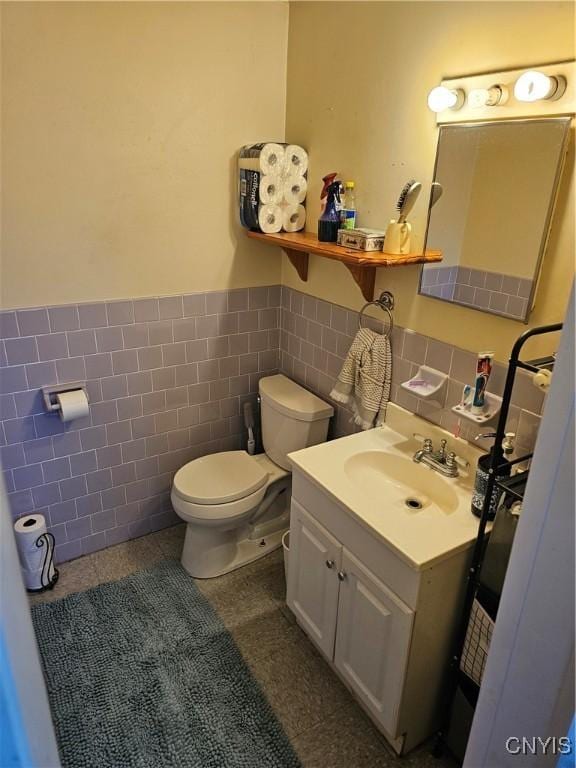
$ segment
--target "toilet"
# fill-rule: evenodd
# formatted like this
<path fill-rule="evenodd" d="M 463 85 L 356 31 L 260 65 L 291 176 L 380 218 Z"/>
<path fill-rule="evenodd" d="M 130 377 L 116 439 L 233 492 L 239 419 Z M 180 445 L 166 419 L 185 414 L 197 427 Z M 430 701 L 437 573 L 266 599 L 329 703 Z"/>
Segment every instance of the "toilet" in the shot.
<path fill-rule="evenodd" d="M 187 526 L 181 561 L 187 572 L 195 578 L 210 578 L 225 574 L 259 558 L 280 547 L 283 534 L 289 527 L 291 484 L 289 453 L 325 441 L 333 407 L 283 375 L 279 374 L 260 379 L 261 425 L 264 454 L 250 455 L 242 450 L 221 452 L 196 459 L 183 466 L 174 477 L 171 494 L 172 507 Z"/>

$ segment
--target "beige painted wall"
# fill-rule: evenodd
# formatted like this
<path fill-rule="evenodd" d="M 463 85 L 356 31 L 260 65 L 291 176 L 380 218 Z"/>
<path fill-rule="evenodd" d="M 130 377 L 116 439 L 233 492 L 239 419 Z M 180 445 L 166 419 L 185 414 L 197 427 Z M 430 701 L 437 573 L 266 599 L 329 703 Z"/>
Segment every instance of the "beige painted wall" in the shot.
<path fill-rule="evenodd" d="M 288 64 L 287 138 L 310 149 L 309 230 L 315 230 L 321 177 L 331 170 L 356 181 L 360 225 L 382 226 L 393 216 L 396 199 L 405 181 L 413 176 L 430 186 L 437 135 L 435 117 L 426 107 L 427 92 L 444 77 L 574 58 L 574 5 L 567 2 L 443 2 L 323 3 L 291 3 Z M 378 270 L 376 290 L 392 289 L 398 302 L 395 314 L 398 324 L 472 350 L 493 347 L 501 360 L 507 359 L 513 341 L 524 329 L 525 325 L 417 295 L 419 267 Z M 574 201 L 571 150 L 537 298 L 530 325 L 562 320 L 574 272 Z M 291 286 L 357 310 L 364 300 L 342 264 L 311 256 L 308 283 L 302 283 L 285 257 L 283 261 L 283 281 Z M 423 193 L 411 220 L 421 239 L 425 225 L 426 197 Z M 526 351 L 538 353 L 545 347 L 532 343 Z"/>
<path fill-rule="evenodd" d="M 255 249 L 242 234 L 236 216 L 234 154 L 243 143 L 284 136 L 288 5 L 284 3 L 6 3 L 2 3 L 2 97 L 3 213 L 1 284 L 3 304 L 8 307 L 163 294 L 280 282 L 280 257 L 276 249 Z"/>
<path fill-rule="evenodd" d="M 236 220 L 234 153 L 243 142 L 284 136 L 287 27 L 286 3 L 2 3 L 2 147 L 3 207 L 1 294 L 6 307 L 156 294 L 272 283 L 280 280 L 280 252 L 246 240 Z M 435 118 L 426 108 L 426 94 L 443 76 L 573 58 L 573 4 L 566 2 L 451 2 L 303 3 L 290 5 L 286 136 L 310 149 L 309 229 L 315 230 L 321 176 L 330 169 L 356 179 L 361 224 L 381 226 L 392 216 L 400 187 L 412 176 L 430 184 L 437 133 Z M 471 349 L 492 345 L 503 360 L 523 325 L 417 295 L 419 267 L 378 271 L 377 291 L 388 287 L 397 295 L 397 323 Z M 562 319 L 574 267 L 573 182 L 566 173 L 531 324 Z M 310 282 L 301 283 L 286 258 L 281 265 L 285 283 L 355 309 L 363 298 L 343 265 L 311 256 Z M 422 195 L 412 217 L 417 244 L 424 234 L 426 194 Z"/>

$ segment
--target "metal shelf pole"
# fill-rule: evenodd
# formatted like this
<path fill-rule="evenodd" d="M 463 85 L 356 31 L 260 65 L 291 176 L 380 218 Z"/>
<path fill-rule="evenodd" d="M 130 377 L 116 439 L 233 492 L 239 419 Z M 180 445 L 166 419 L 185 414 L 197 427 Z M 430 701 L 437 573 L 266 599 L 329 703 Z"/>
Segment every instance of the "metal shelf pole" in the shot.
<path fill-rule="evenodd" d="M 520 353 L 525 343 L 532 337 L 562 330 L 563 323 L 556 323 L 530 329 L 517 338 L 511 351 L 494 445 L 487 481 L 482 514 L 479 523 L 478 533 L 471 559 L 461 620 L 458 628 L 448 674 L 445 716 L 444 722 L 438 734 L 433 753 L 439 756 L 442 752 L 449 723 L 451 708 L 458 685 L 459 664 L 465 640 L 471 610 L 478 585 L 478 580 L 484 555 L 486 527 L 489 521 L 490 503 L 495 485 L 498 467 L 503 463 L 504 455 L 501 447 L 505 434 L 511 399 L 517 369 L 520 368 L 535 372 L 541 370 L 539 366 L 520 360 Z"/>

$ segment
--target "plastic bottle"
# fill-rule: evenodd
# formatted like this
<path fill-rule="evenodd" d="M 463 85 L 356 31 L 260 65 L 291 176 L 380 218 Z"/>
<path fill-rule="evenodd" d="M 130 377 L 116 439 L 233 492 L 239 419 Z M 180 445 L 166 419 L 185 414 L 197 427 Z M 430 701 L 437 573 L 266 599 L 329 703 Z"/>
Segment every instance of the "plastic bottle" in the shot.
<path fill-rule="evenodd" d="M 339 181 L 334 181 L 328 187 L 326 205 L 318 221 L 318 237 L 319 241 L 328 242 L 337 242 L 338 230 L 340 226 L 341 204 L 341 195 L 342 183 Z"/>
<path fill-rule="evenodd" d="M 355 183 L 352 181 L 345 181 L 345 190 L 343 206 L 341 213 L 341 227 L 345 229 L 354 229 L 356 225 L 356 218 Z"/>

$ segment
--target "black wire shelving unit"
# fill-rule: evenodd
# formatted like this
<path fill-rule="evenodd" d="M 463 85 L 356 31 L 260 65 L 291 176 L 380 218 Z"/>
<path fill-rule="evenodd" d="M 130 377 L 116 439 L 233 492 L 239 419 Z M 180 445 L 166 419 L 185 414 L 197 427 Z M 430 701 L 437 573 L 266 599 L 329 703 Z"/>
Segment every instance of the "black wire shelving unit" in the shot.
<path fill-rule="evenodd" d="M 444 719 L 433 748 L 433 755 L 440 757 L 447 746 L 447 737 L 453 708 L 457 699 L 468 702 L 472 715 L 477 702 L 480 687 L 461 670 L 461 661 L 475 598 L 479 595 L 493 621 L 496 617 L 500 596 L 483 587 L 481 581 L 481 571 L 487 543 L 487 526 L 490 521 L 491 501 L 495 487 L 515 500 L 523 501 L 529 470 L 516 475 L 502 476 L 502 471 L 518 464 L 528 464 L 534 455 L 530 452 L 511 461 L 505 458 L 501 447 L 505 436 L 513 389 L 518 368 L 535 373 L 543 369 L 552 370 L 555 362 L 555 355 L 526 361 L 519 358 L 526 342 L 533 337 L 561 331 L 563 324 L 557 323 L 529 329 L 517 339 L 511 351 L 498 422 L 484 499 L 482 514 L 480 518 L 477 538 L 474 546 L 469 570 L 461 619 L 458 626 L 446 684 Z"/>

